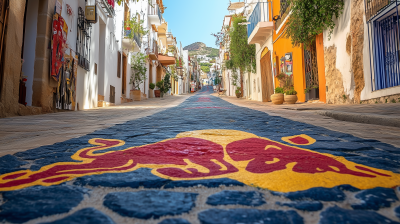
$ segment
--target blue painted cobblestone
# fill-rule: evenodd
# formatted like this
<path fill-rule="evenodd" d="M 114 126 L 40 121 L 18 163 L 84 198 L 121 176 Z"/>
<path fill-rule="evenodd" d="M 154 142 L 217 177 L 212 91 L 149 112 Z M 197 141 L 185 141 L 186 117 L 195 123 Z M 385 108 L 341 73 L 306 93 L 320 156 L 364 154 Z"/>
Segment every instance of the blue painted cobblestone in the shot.
<path fill-rule="evenodd" d="M 3 174 L 13 172 L 20 170 L 24 169 L 19 167 L 23 166 L 29 162 L 23 161 L 12 155 L 6 155 L 1 157 L 0 158 L 0 175 Z"/>
<path fill-rule="evenodd" d="M 67 213 L 80 204 L 86 195 L 91 197 L 89 188 L 102 187 L 107 194 L 102 203 L 115 214 L 135 219 L 148 220 L 148 223 L 181 223 L 188 224 L 187 220 L 173 217 L 159 222 L 147 219 L 179 215 L 189 213 L 193 216 L 197 213 L 200 223 L 304 223 L 303 217 L 296 210 L 307 211 L 314 215 L 320 213 L 320 223 L 397 223 L 400 219 L 400 207 L 396 208 L 393 202 L 399 200 L 392 189 L 380 188 L 361 190 L 349 185 L 343 185 L 332 188 L 314 188 L 304 191 L 285 193 L 271 192 L 276 201 L 276 195 L 282 196 L 282 202 L 264 204 L 257 194 L 262 193 L 255 188 L 242 194 L 227 193 L 213 188 L 222 187 L 232 193 L 230 187 L 239 188 L 245 186 L 242 182 L 227 178 L 173 181 L 154 176 L 149 168 L 143 168 L 130 172 L 95 175 L 80 177 L 66 184 L 49 187 L 32 187 L 10 192 L 0 192 L 0 222 L 22 223 L 45 216 Z M 196 102 L 199 98 L 207 95 L 195 95 L 178 106 L 150 116 L 134 120 L 105 129 L 96 131 L 88 135 L 47 146 L 40 147 L 11 155 L 0 157 L 0 174 L 21 170 L 30 162 L 32 170 L 38 170 L 42 167 L 57 162 L 72 162 L 71 155 L 84 148 L 93 146 L 87 142 L 93 138 L 119 139 L 126 141 L 125 145 L 106 150 L 96 151 L 95 154 L 155 143 L 173 137 L 182 132 L 207 129 L 230 129 L 244 131 L 279 142 L 283 142 L 281 138 L 305 133 L 318 141 L 314 145 L 304 147 L 315 151 L 344 157 L 348 160 L 368 166 L 400 173 L 400 149 L 372 139 L 365 140 L 354 136 L 299 122 L 293 121 L 277 116 L 270 116 L 262 112 L 235 106 L 215 97 L 209 96 L 213 103 Z M 78 219 L 85 220 L 89 223 L 114 223 L 111 219 L 101 211 L 90 208 L 85 208 L 52 223 L 73 223 Z M 205 205 L 199 204 L 197 194 L 189 192 L 195 189 L 201 194 L 202 190 L 194 187 L 212 188 L 217 192 L 209 196 L 206 203 L 216 206 L 214 209 L 202 210 Z M 235 204 L 249 206 L 273 205 L 276 210 L 248 209 L 221 209 L 217 206 Z M 361 202 L 352 204 L 353 209 L 349 209 L 346 194 L 353 194 Z M 228 110 L 210 109 L 186 109 L 205 105 L 232 108 Z M 376 212 L 388 207 L 394 214 L 392 220 Z M 141 190 L 137 192 L 114 192 L 119 188 L 129 188 L 136 189 L 141 188 L 157 190 Z M 338 206 L 321 206 L 323 201 L 330 202 Z M 264 200 L 268 203 L 269 197 L 264 194 Z M 198 211 L 194 214 L 195 206 Z"/>
<path fill-rule="evenodd" d="M 393 189 L 378 187 L 377 188 L 365 190 L 355 195 L 356 198 L 362 201 L 361 204 L 357 204 L 351 205 L 353 209 L 364 210 L 379 210 L 380 208 L 391 207 L 391 204 L 397 201 L 398 201 L 398 197 L 397 197 L 395 192 Z"/>
<path fill-rule="evenodd" d="M 378 213 L 371 211 L 349 210 L 345 209 L 335 206 L 336 207 L 331 207 L 327 209 L 320 214 L 321 219 L 320 220 L 320 224 L 344 223 L 359 224 L 373 223 L 376 224 L 398 224 L 399 222 L 394 221 L 383 216 Z"/>
<path fill-rule="evenodd" d="M 201 223 L 202 224 L 235 224 L 233 223 L 242 224 L 267 223 L 274 224 L 299 224 L 303 223 L 303 219 L 297 212 L 293 211 L 284 211 L 268 210 L 246 209 L 231 209 L 227 210 L 219 209 L 210 209 L 199 213 L 198 217 Z"/>
<path fill-rule="evenodd" d="M 319 187 L 315 188 L 312 188 L 308 190 L 295 192 L 284 193 L 276 192 L 271 192 L 275 195 L 281 195 L 291 200 L 304 200 L 304 199 L 320 201 L 342 201 L 346 199 L 346 197 L 344 193 L 338 188 L 340 187 L 328 188 Z"/>
<path fill-rule="evenodd" d="M 223 191 L 210 196 L 209 196 L 206 203 L 210 205 L 216 206 L 219 205 L 237 205 L 254 206 L 258 206 L 262 205 L 266 203 L 263 197 L 263 194 L 260 193 L 255 191 L 244 192 L 238 191 Z"/>
<path fill-rule="evenodd" d="M 197 194 L 193 193 L 186 193 L 163 191 L 151 191 L 127 192 L 119 192 L 107 194 L 104 200 L 104 206 L 112 210 L 122 216 L 138 218 L 139 219 L 148 219 L 153 218 L 157 219 L 163 216 L 172 215 L 177 215 L 189 212 L 195 205 Z"/>
<path fill-rule="evenodd" d="M 21 223 L 44 216 L 47 216 L 56 214 L 60 214 L 68 212 L 82 201 L 87 190 L 80 188 L 67 186 L 57 186 L 47 187 L 37 186 L 15 191 L 2 193 L 4 204 L 0 206 L 0 221 L 6 221 L 14 223 Z"/>
<path fill-rule="evenodd" d="M 77 178 L 73 185 L 99 187 L 97 186 L 108 187 L 124 187 L 137 188 L 141 187 L 148 188 L 160 188 L 170 182 L 170 180 L 161 178 L 156 176 L 151 173 L 151 169 L 146 168 L 142 168 L 135 171 L 127 173 L 109 173 L 98 175 L 86 176 Z"/>
<path fill-rule="evenodd" d="M 317 201 L 300 201 L 296 202 L 276 202 L 277 205 L 290 207 L 292 208 L 296 208 L 297 210 L 308 211 L 318 211 L 323 209 L 323 205 L 321 202 Z"/>
<path fill-rule="evenodd" d="M 176 181 L 170 182 L 163 188 L 166 189 L 170 189 L 180 187 L 189 187 L 202 186 L 210 188 L 216 188 L 222 186 L 244 186 L 244 184 L 238 181 L 227 178 L 220 178 L 220 179 L 200 180 L 198 180 Z"/>
<path fill-rule="evenodd" d="M 115 222 L 109 217 L 103 213 L 93 208 L 86 208 L 76 212 L 71 215 L 59 220 L 53 221 L 54 222 L 42 223 L 45 224 L 114 224 Z"/>
<path fill-rule="evenodd" d="M 160 224 L 190 224 L 190 222 L 184 219 L 179 218 L 177 219 L 166 219 L 159 223 Z"/>

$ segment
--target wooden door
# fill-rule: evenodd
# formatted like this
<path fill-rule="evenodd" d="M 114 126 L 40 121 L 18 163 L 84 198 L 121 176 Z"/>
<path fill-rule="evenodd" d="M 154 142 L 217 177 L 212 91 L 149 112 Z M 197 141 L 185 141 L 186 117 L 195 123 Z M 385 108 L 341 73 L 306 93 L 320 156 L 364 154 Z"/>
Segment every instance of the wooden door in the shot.
<path fill-rule="evenodd" d="M 127 71 L 127 57 L 125 53 L 123 53 L 123 65 L 122 82 L 122 95 L 125 95 L 126 98 L 126 87 Z"/>
<path fill-rule="evenodd" d="M 273 90 L 272 68 L 271 63 L 271 51 L 268 51 L 261 59 L 261 74 L 262 94 L 262 102 L 269 102 L 272 94 L 274 93 Z"/>
<path fill-rule="evenodd" d="M 149 63 L 149 83 L 153 83 L 153 70 L 152 72 L 153 68 L 153 67 L 151 63 Z M 154 84 L 156 84 L 155 82 Z"/>
<path fill-rule="evenodd" d="M 6 17 L 8 13 L 8 8 L 7 10 L 8 4 L 7 0 L 0 0 L 0 91 L 1 91 L 3 76 L 3 68 L 2 70 L 4 58 L 3 56 L 5 37 L 5 31 L 6 31 L 5 27 L 7 22 Z"/>
<path fill-rule="evenodd" d="M 110 103 L 115 103 L 115 87 L 111 85 L 110 86 Z"/>

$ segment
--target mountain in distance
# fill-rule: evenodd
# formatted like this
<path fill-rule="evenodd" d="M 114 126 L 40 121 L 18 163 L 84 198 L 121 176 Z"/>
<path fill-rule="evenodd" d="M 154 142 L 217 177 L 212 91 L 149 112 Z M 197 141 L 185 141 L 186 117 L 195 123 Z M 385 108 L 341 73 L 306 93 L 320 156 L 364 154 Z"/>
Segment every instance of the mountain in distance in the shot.
<path fill-rule="evenodd" d="M 205 46 L 207 45 L 201 42 L 196 42 L 194 43 L 189 45 L 183 48 L 183 50 L 188 50 L 190 56 L 199 55 L 206 55 L 211 58 L 218 57 L 219 53 L 219 50 L 215 48 Z"/>

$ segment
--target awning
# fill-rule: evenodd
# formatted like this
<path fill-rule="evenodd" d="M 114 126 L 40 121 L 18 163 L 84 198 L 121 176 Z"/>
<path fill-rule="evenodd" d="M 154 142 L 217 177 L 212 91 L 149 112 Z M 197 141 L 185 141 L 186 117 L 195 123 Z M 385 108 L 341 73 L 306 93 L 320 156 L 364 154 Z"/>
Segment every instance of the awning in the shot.
<path fill-rule="evenodd" d="M 167 56 L 161 55 L 159 53 L 158 57 L 158 61 L 163 65 L 166 66 L 171 65 L 176 63 L 176 61 L 174 57 Z"/>

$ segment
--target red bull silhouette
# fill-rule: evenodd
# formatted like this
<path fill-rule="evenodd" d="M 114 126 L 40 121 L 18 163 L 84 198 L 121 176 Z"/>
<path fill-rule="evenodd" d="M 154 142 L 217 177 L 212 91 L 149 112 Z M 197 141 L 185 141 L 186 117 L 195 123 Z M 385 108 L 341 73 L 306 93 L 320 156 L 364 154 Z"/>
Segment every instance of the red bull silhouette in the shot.
<path fill-rule="evenodd" d="M 296 163 L 290 172 L 312 174 L 330 172 L 357 177 L 372 178 L 379 176 L 388 177 L 391 176 L 362 166 L 356 166 L 356 170 L 348 168 L 345 164 L 329 156 L 280 143 L 264 138 L 245 138 L 242 133 L 253 136 L 252 134 L 231 130 L 209 130 L 203 133 L 204 138 L 194 137 L 183 137 L 171 139 L 153 144 L 102 153 L 103 150 L 125 145 L 122 140 L 93 139 L 88 142 L 96 146 L 80 150 L 71 157 L 78 162 L 61 162 L 42 167 L 39 171 L 24 170 L 6 174 L 0 176 L 0 191 L 14 190 L 36 185 L 50 186 L 74 179 L 76 177 L 106 173 L 114 173 L 129 172 L 142 167 L 152 168 L 163 177 L 178 180 L 203 179 L 225 177 L 233 174 L 240 178 L 240 170 L 233 162 L 248 162 L 245 168 L 247 172 L 258 174 L 266 174 L 287 169 L 288 164 Z M 313 144 L 309 140 L 299 136 L 288 139 L 304 144 Z M 227 138 L 219 143 L 215 140 L 211 141 L 207 139 L 221 139 L 222 134 L 227 134 Z M 236 134 L 228 136 L 231 132 Z"/>

